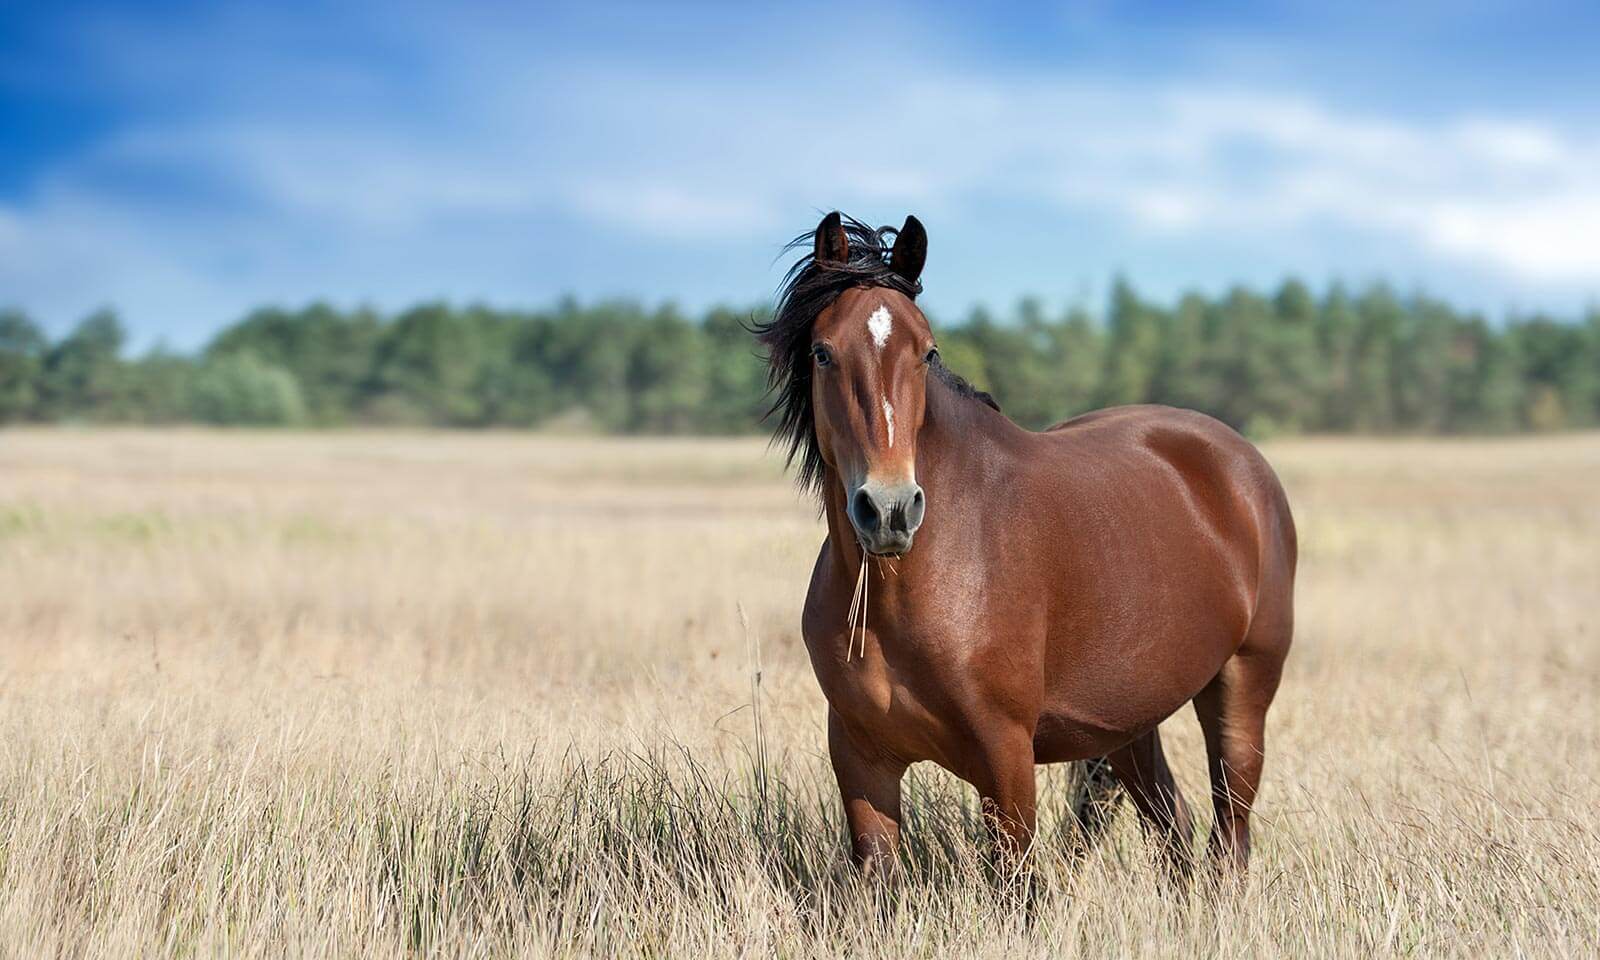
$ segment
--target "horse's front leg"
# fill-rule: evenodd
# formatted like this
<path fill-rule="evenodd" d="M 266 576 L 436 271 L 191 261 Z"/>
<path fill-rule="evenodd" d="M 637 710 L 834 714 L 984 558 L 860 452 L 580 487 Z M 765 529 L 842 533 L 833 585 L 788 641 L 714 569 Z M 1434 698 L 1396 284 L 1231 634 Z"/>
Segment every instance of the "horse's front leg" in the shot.
<path fill-rule="evenodd" d="M 854 736 L 837 713 L 830 709 L 828 730 L 829 752 L 844 806 L 855 861 L 868 876 L 885 873 L 894 868 L 901 821 L 901 783 L 907 764 L 878 750 Z"/>
<path fill-rule="evenodd" d="M 1032 733 L 1021 727 L 1008 727 L 992 733 L 981 742 L 972 780 L 979 792 L 983 811 L 994 845 L 996 865 L 1003 880 L 1010 882 L 1025 882 L 1027 878 L 1026 858 L 1032 846 L 1036 824 L 1036 784 Z"/>

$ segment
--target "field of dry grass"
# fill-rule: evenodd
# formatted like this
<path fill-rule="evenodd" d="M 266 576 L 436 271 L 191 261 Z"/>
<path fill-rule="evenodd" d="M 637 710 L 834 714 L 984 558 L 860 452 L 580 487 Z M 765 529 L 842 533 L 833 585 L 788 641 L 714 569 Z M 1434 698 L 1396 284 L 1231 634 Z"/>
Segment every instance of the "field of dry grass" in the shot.
<path fill-rule="evenodd" d="M 1044 771 L 1045 841 L 1035 853 L 1043 888 L 1029 919 L 994 897 L 982 871 L 973 796 L 938 770 L 914 771 L 906 877 L 888 892 L 853 881 L 823 746 L 823 706 L 798 636 L 798 609 L 821 528 L 758 441 L 600 441 L 511 435 L 0 432 L 0 956 L 335 955 L 974 956 L 1593 955 L 1600 950 L 1600 612 L 1600 435 L 1468 442 L 1306 440 L 1268 446 L 1296 507 L 1302 546 L 1299 636 L 1273 717 L 1249 888 L 1224 899 L 1165 894 L 1129 811 L 1090 858 L 1071 863 L 1059 830 L 1067 774 Z M 1168 751 L 1192 803 L 1205 810 L 1199 731 L 1187 709 L 1168 722 Z"/>

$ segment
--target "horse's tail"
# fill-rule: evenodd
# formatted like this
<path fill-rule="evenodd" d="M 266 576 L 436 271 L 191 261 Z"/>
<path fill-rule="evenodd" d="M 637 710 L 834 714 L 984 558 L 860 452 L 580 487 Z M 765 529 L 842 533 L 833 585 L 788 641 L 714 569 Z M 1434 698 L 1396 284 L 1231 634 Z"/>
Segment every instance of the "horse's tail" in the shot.
<path fill-rule="evenodd" d="M 1085 853 L 1093 849 L 1114 817 L 1123 792 L 1106 757 L 1096 757 L 1074 764 L 1076 776 L 1072 790 L 1070 808 L 1078 827 L 1079 849 Z"/>

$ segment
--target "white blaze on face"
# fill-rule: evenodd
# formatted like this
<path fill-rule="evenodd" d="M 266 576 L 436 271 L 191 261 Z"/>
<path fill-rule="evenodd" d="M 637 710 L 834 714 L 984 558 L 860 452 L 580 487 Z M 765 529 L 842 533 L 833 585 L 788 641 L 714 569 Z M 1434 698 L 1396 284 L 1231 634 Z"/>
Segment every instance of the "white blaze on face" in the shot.
<path fill-rule="evenodd" d="M 880 304 L 869 316 L 867 323 L 869 333 L 875 346 L 880 353 L 885 347 L 892 328 L 892 318 L 886 306 Z M 894 415 L 892 406 L 885 396 L 880 398 L 887 428 L 888 445 L 892 448 L 894 444 Z"/>
<path fill-rule="evenodd" d="M 867 322 L 868 329 L 875 346 L 880 351 L 885 347 L 892 325 L 891 315 L 885 306 L 879 305 L 870 315 Z"/>

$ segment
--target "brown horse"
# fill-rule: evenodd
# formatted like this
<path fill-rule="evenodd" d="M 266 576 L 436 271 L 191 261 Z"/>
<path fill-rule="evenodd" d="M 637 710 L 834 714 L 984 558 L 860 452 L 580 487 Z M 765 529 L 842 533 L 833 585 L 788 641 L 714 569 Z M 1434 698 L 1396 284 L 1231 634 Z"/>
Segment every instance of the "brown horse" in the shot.
<path fill-rule="evenodd" d="M 829 531 L 816 562 L 803 614 L 803 636 L 829 708 L 828 744 L 858 862 L 869 869 L 896 848 L 901 816 L 901 777 L 911 762 L 932 760 L 977 787 L 1000 854 L 1015 858 L 1032 844 L 1036 807 L 1035 764 L 1105 757 L 1179 874 L 1188 874 L 1190 817 L 1163 755 L 1157 724 L 1192 700 L 1204 731 L 1216 819 L 1208 847 L 1216 863 L 1243 869 L 1249 854 L 1249 819 L 1262 771 L 1265 720 L 1291 640 L 1296 534 L 1283 489 L 1260 452 L 1226 425 L 1196 412 L 1147 405 L 1101 410 L 1035 433 L 1015 425 L 990 399 L 942 366 L 928 322 L 916 305 L 927 235 L 914 216 L 899 230 L 872 228 L 834 212 L 815 229 L 813 251 L 790 270 L 772 319 L 755 329 L 767 349 L 779 428 L 803 484 L 818 493 Z"/>

